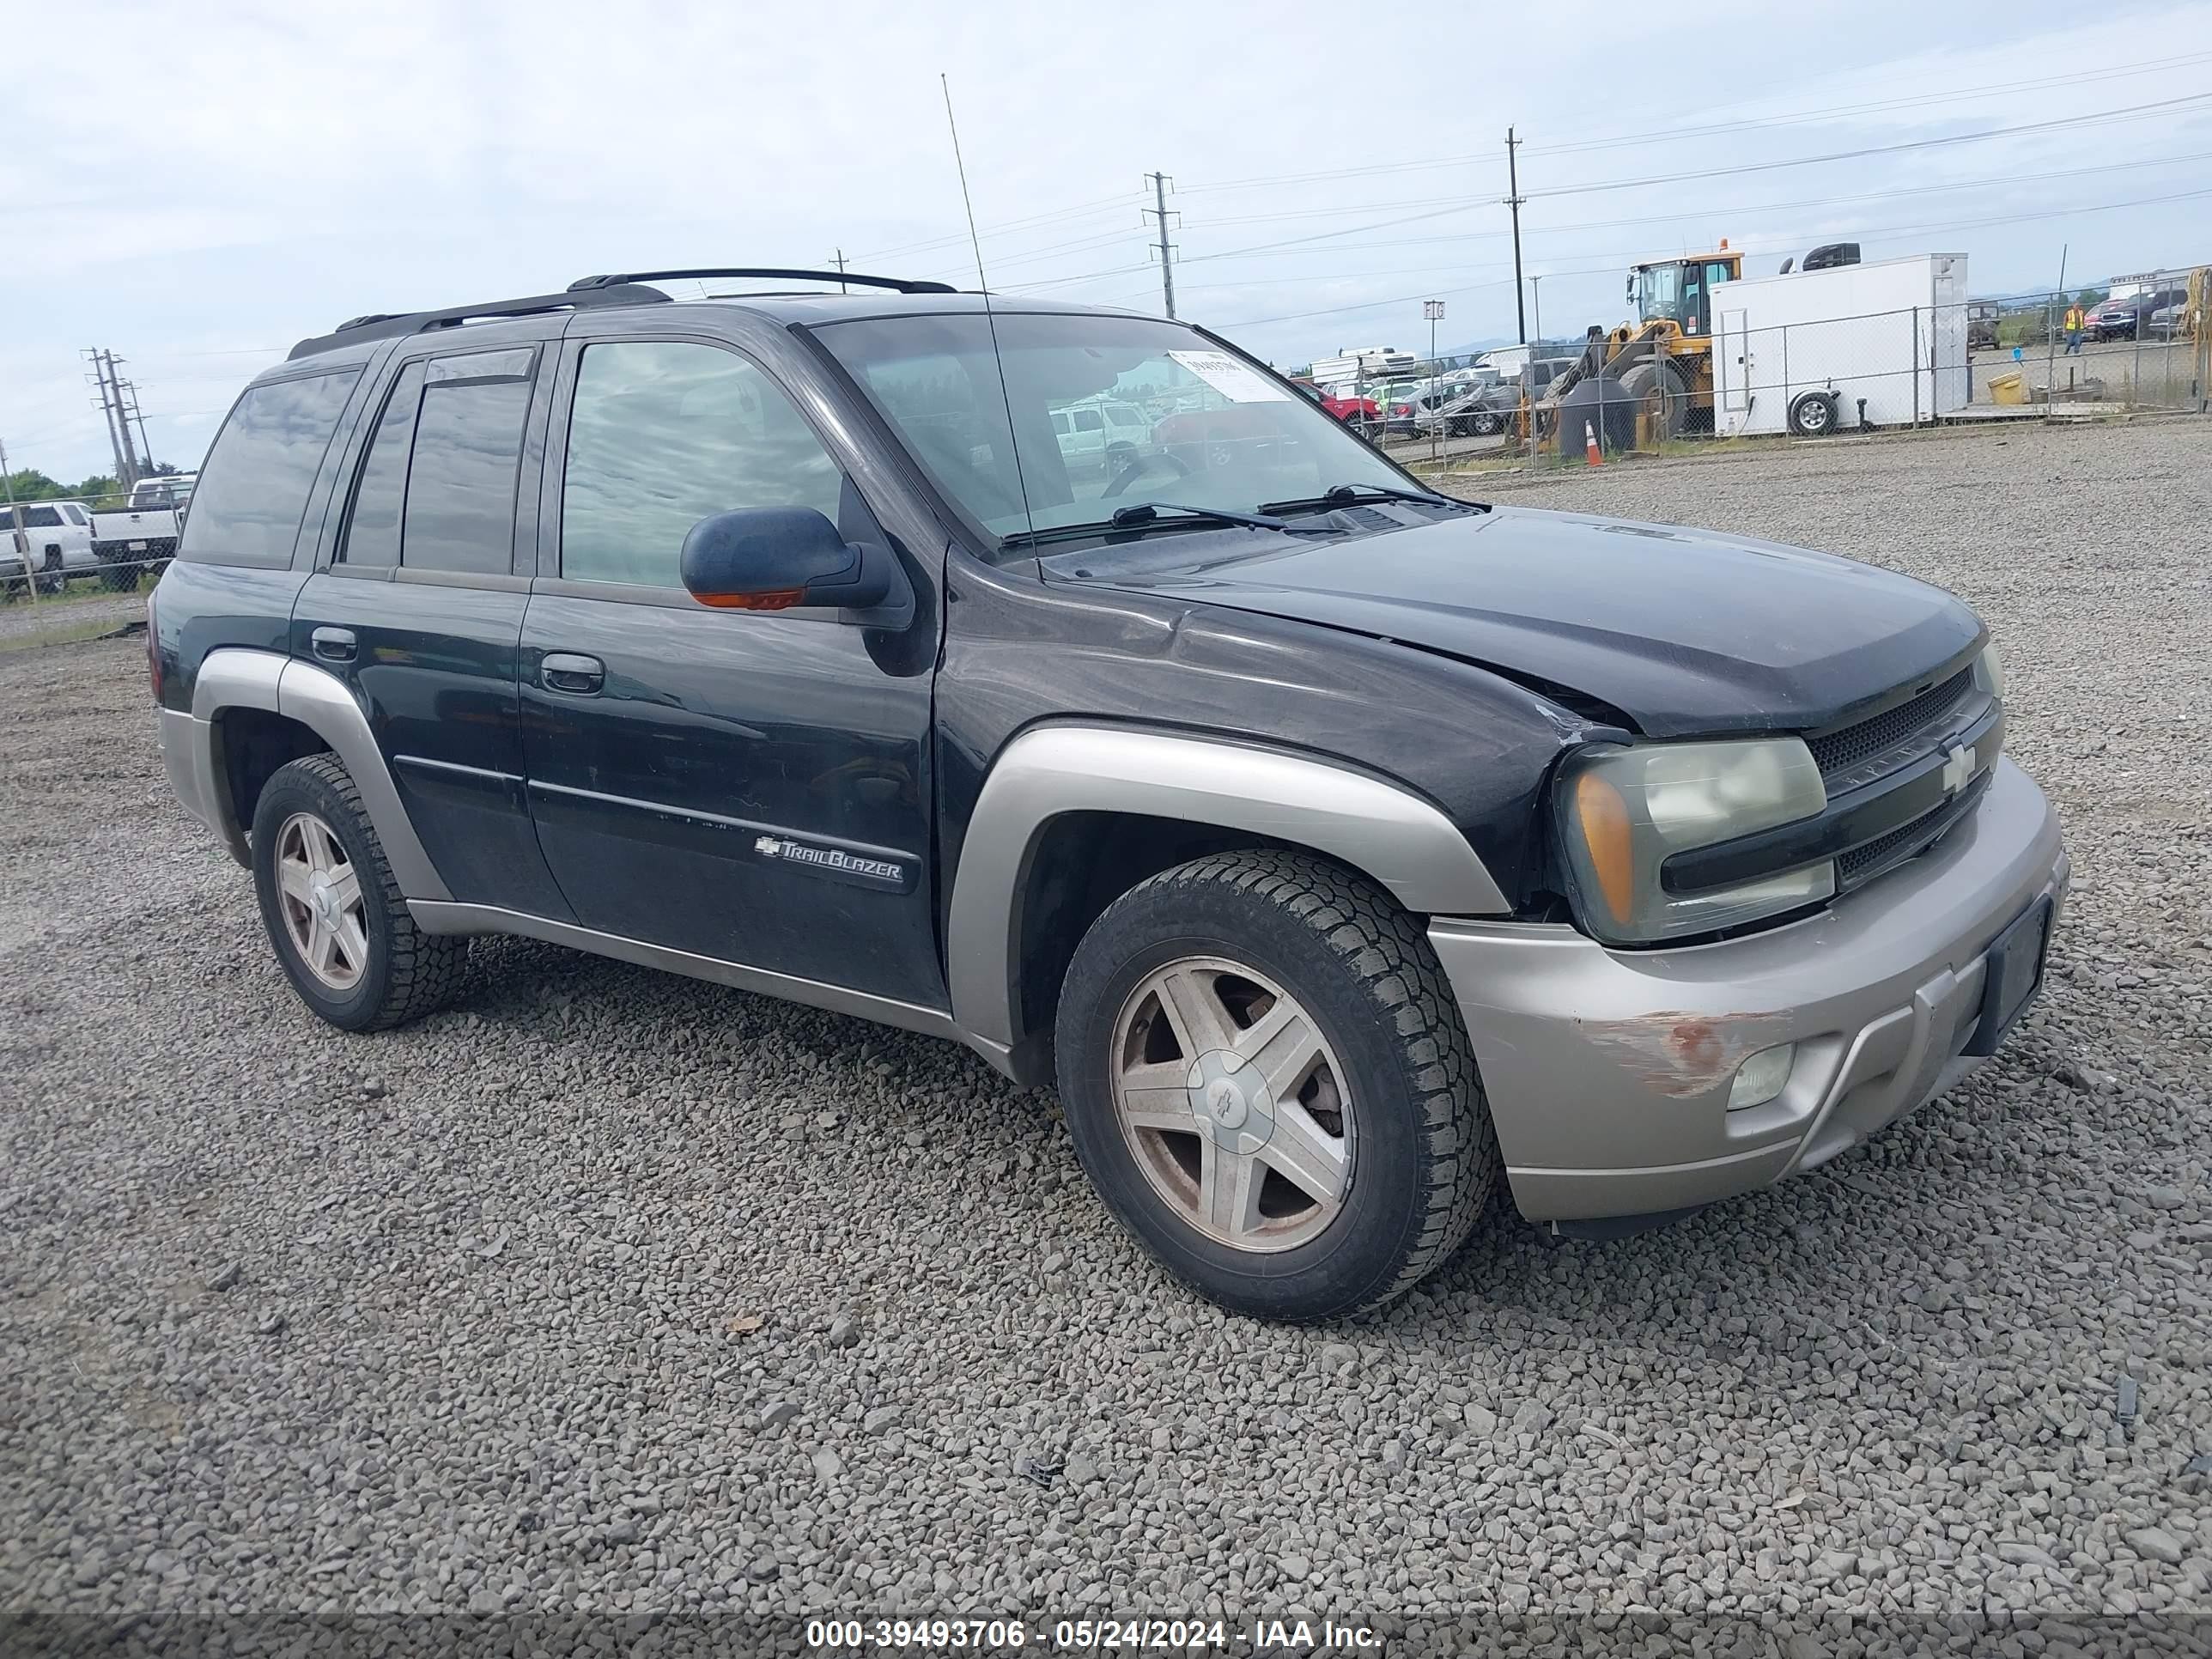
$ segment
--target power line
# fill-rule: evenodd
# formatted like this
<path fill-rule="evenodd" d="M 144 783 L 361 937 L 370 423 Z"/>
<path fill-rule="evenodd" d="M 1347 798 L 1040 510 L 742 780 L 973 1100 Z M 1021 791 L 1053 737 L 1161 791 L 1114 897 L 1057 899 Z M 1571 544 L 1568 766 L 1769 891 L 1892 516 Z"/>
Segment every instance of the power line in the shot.
<path fill-rule="evenodd" d="M 2045 88 L 2184 68 L 2212 58 L 2212 52 L 2142 60 L 2062 76 L 2042 77 L 1867 103 L 1776 117 L 1752 118 L 1703 127 L 1674 127 L 1615 133 L 1559 145 L 1530 145 L 1531 153 L 1565 154 L 1715 133 L 1800 125 L 1810 120 L 1856 112 L 1877 113 L 1887 109 L 1995 95 L 2008 91 Z M 1432 170 L 1491 161 L 1492 157 L 1480 153 L 1407 160 L 1273 175 L 1264 175 L 1186 187 L 1185 195 L 1321 182 L 1340 179 Z"/>
<path fill-rule="evenodd" d="M 2212 91 L 2082 115 L 1882 145 L 1863 147 L 1814 156 L 1798 157 L 1589 184 L 1564 185 L 1528 192 L 1531 200 L 1643 187 L 1707 178 L 1731 176 L 1950 146 L 1994 138 L 2141 118 L 2212 100 Z"/>
<path fill-rule="evenodd" d="M 1848 115 L 1865 114 L 1976 100 L 2018 91 L 2044 90 L 2193 66 L 2212 59 L 2212 52 L 2145 60 L 2098 70 L 1984 84 L 1978 87 L 1829 107 L 1767 118 L 1755 118 L 1609 137 L 1559 144 L 1530 145 L 1531 154 L 1568 155 L 1656 142 L 1663 142 L 1800 125 Z"/>
<path fill-rule="evenodd" d="M 2154 205 L 2212 196 L 2212 186 L 2200 189 L 2124 201 L 2039 210 L 2015 214 L 1909 225 L 1868 228 L 1859 233 L 1862 236 L 1895 235 L 1916 232 L 1954 230 Z M 1423 292 L 1375 301 L 1215 325 L 1222 328 L 1251 327 L 1405 304 L 1436 295 L 1433 289 Z M 1634 252 L 1623 252 L 1608 257 L 1593 256 L 1599 263 L 1547 271 L 1545 276 L 1583 275 L 1618 271 L 1620 260 L 1634 258 Z M 1765 255 L 1790 251 L 1790 244 L 1737 249 L 1741 253 Z M 1444 291 L 1449 295 L 1504 285 L 1505 279 Z"/>

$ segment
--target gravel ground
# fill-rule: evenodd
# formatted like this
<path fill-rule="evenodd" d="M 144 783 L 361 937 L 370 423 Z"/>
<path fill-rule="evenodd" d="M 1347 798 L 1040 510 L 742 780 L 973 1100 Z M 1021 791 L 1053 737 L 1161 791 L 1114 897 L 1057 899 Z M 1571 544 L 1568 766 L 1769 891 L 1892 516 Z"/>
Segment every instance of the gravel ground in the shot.
<path fill-rule="evenodd" d="M 161 781 L 137 647 L 99 643 L 0 657 L 0 1605 L 52 1644 L 160 1611 L 243 1645 L 292 1615 L 421 1648 L 465 1629 L 397 1623 L 406 1611 L 609 1643 L 665 1614 L 654 1638 L 675 1648 L 797 1640 L 792 1613 L 1204 1617 L 1474 1621 L 1478 1645 L 1660 1652 L 1655 1619 L 1704 1651 L 1836 1656 L 1907 1648 L 2059 1654 L 2212 1640 L 2212 1204 L 2206 1196 L 2211 696 L 2202 673 L 2212 528 L 2212 424 L 1864 442 L 1484 484 L 1522 501 L 1704 522 L 1857 554 L 1952 585 L 1984 611 L 2008 650 L 2014 750 L 2061 805 L 2076 874 L 2046 996 L 2004 1054 L 1956 1094 L 1820 1172 L 1638 1240 L 1558 1246 L 1502 1215 L 1443 1273 L 1382 1318 L 1336 1330 L 1281 1330 L 1226 1316 L 1169 1285 L 1088 1196 L 1051 1099 L 1012 1088 L 959 1048 L 526 943 L 483 947 L 466 1002 L 407 1031 L 355 1039 L 312 1021 L 272 964 L 244 877 L 173 807 Z M 2001 1650 L 1940 1621 L 2026 1620 Z"/>
<path fill-rule="evenodd" d="M 0 649 L 18 644 L 27 646 L 38 636 L 73 635 L 100 623 L 111 628 L 143 617 L 145 600 L 143 593 L 93 596 L 90 583 L 76 583 L 65 601 L 21 599 L 0 609 Z"/>

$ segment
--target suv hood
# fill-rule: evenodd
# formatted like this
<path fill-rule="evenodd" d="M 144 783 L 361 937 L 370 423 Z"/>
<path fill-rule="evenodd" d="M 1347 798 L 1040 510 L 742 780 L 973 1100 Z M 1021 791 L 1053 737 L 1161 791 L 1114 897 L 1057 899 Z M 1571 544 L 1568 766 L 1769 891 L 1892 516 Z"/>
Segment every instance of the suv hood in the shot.
<path fill-rule="evenodd" d="M 1839 557 L 1721 533 L 1540 510 L 1505 507 L 1381 534 L 1323 543 L 1282 540 L 1254 555 L 1208 566 L 1196 549 L 1190 567 L 1098 579 L 1102 584 L 1312 623 L 1401 641 L 1597 699 L 1626 714 L 1644 733 L 1662 737 L 1823 728 L 1850 718 L 1862 704 L 1960 661 L 1984 636 L 1979 619 L 1959 599 L 1923 582 Z"/>

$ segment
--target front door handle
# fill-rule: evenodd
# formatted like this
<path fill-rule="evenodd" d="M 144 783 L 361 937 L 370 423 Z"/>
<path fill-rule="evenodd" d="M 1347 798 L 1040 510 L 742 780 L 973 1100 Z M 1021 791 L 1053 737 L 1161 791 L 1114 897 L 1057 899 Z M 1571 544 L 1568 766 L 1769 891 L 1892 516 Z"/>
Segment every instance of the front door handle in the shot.
<path fill-rule="evenodd" d="M 540 681 L 546 690 L 575 695 L 595 695 L 604 688 L 605 667 L 599 659 L 585 654 L 564 652 L 547 652 L 540 661 Z"/>
<path fill-rule="evenodd" d="M 328 661 L 343 663 L 354 661 L 357 649 L 356 636 L 351 629 L 335 627 L 317 627 L 311 635 L 311 647 L 315 656 Z"/>

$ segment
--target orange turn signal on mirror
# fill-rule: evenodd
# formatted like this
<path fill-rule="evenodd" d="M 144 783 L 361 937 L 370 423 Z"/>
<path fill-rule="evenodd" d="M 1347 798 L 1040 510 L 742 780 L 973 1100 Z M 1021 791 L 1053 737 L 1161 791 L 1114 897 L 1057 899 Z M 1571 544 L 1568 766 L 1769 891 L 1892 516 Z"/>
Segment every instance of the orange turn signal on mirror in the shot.
<path fill-rule="evenodd" d="M 1632 832 L 1626 800 L 1617 787 L 1594 772 L 1586 772 L 1575 781 L 1576 819 L 1605 902 L 1615 922 L 1626 924 L 1632 914 L 1635 887 Z"/>
<path fill-rule="evenodd" d="M 758 611 L 778 611 L 793 607 L 802 603 L 805 597 L 804 587 L 747 593 L 708 594 L 694 593 L 697 602 L 706 606 Z"/>

